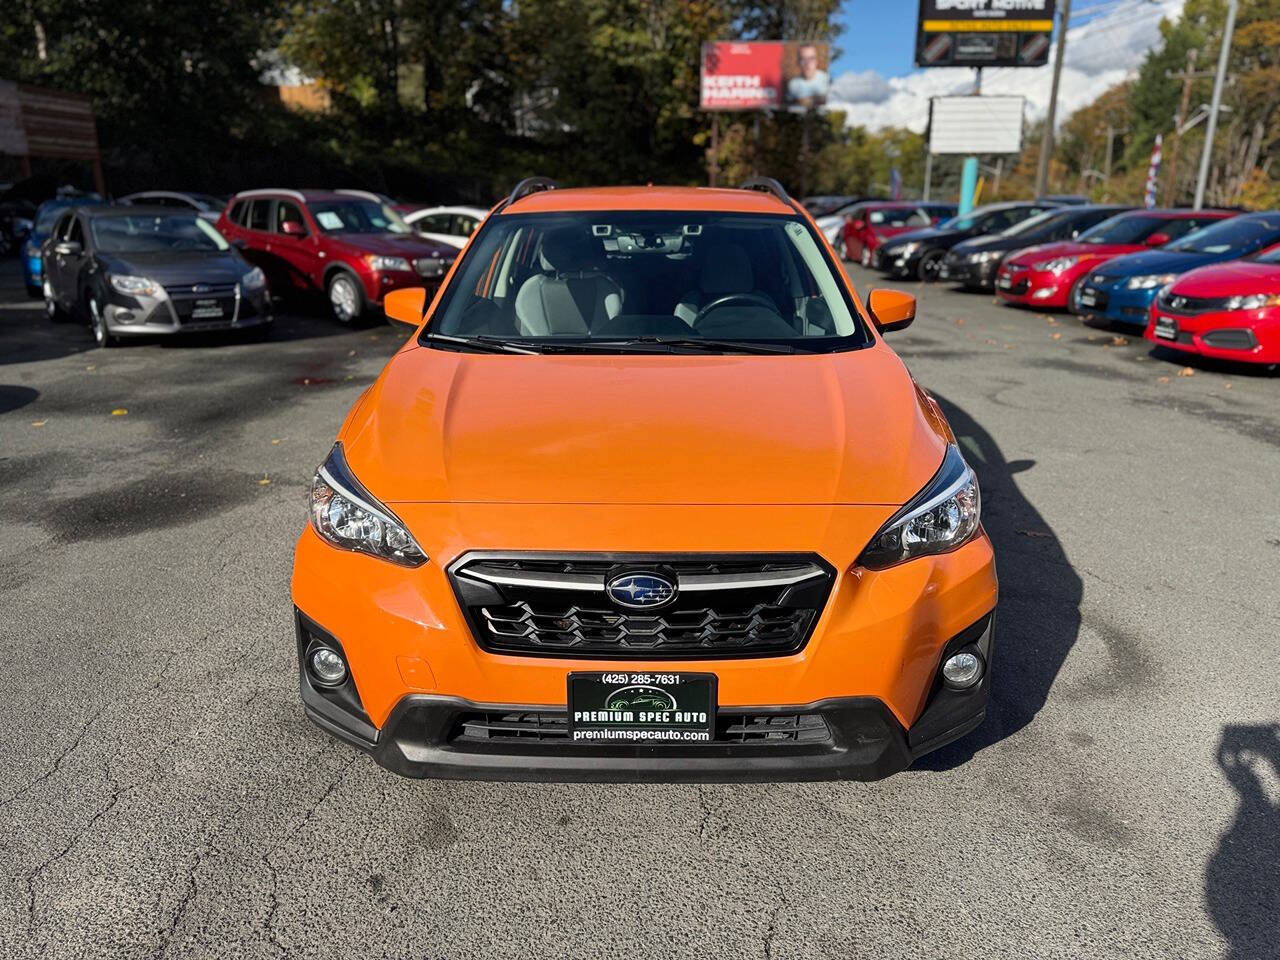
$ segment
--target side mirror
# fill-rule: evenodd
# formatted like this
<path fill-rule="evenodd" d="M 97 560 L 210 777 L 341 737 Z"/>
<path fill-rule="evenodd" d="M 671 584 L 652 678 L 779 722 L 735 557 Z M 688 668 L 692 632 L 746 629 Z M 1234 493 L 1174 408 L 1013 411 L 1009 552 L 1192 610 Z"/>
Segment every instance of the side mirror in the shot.
<path fill-rule="evenodd" d="M 298 237 L 306 235 L 306 229 L 302 223 L 294 220 L 287 220 L 282 223 L 281 228 L 282 233 L 288 235 Z"/>
<path fill-rule="evenodd" d="M 79 256 L 83 248 L 80 243 L 72 241 L 61 241 L 56 244 L 54 248 L 54 252 L 59 255 L 66 256 Z"/>
<path fill-rule="evenodd" d="M 914 321 L 916 312 L 916 299 L 913 295 L 892 289 L 873 289 L 868 296 L 868 309 L 876 327 L 882 334 L 907 328 Z"/>
<path fill-rule="evenodd" d="M 421 287 L 398 289 L 387 293 L 384 299 L 384 311 L 388 319 L 416 327 L 421 323 L 426 303 L 426 289 Z"/>
<path fill-rule="evenodd" d="M 1167 233 L 1157 232 L 1148 236 L 1145 242 L 1148 247 L 1160 247 L 1169 243 L 1171 239 Z"/>

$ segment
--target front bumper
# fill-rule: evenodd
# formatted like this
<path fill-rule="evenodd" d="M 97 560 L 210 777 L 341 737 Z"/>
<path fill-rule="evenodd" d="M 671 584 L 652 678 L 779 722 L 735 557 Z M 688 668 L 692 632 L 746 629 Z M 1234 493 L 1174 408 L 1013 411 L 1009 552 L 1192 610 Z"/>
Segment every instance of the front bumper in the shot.
<path fill-rule="evenodd" d="M 1038 271 L 1024 265 L 1013 265 L 1005 263 L 998 272 L 994 288 L 996 293 L 1004 302 L 1016 305 L 1060 309 L 1069 309 L 1068 300 L 1072 286 L 1079 275 L 1068 272 L 1057 274 L 1047 271 Z"/>
<path fill-rule="evenodd" d="M 1186 316 L 1163 308 L 1157 302 L 1151 309 L 1149 322 L 1143 336 L 1156 345 L 1201 356 L 1230 361 L 1266 364 L 1280 363 L 1280 308 L 1265 308 L 1253 311 L 1225 311 Z"/>
<path fill-rule="evenodd" d="M 305 667 L 305 652 L 315 636 L 340 644 L 296 610 L 301 694 L 307 715 L 325 731 L 371 755 L 382 767 L 404 776 L 470 780 L 606 782 L 743 782 L 882 779 L 906 768 L 917 758 L 965 735 L 983 723 L 989 698 L 994 625 L 991 613 L 947 643 L 944 655 L 964 647 L 977 647 L 988 666 L 980 683 L 967 691 L 954 691 L 935 681 L 926 709 L 907 730 L 881 700 L 867 696 L 838 697 L 802 705 L 720 709 L 715 740 L 698 744 L 588 744 L 571 742 L 563 732 L 563 712 L 545 706 L 477 703 L 452 695 L 410 694 L 399 700 L 379 731 L 365 714 L 353 684 L 337 689 L 316 687 Z M 825 724 L 825 736 L 789 738 L 784 732 L 796 716 L 809 717 L 808 733 Z M 745 727 L 764 732 L 750 741 L 738 733 Z"/>
<path fill-rule="evenodd" d="M 1107 321 L 1111 323 L 1143 328 L 1147 325 L 1150 307 L 1160 288 L 1132 290 L 1126 288 L 1127 277 L 1097 283 L 1087 279 L 1080 288 L 1079 312 L 1084 315 Z"/>
<path fill-rule="evenodd" d="M 896 278 L 908 278 L 916 275 L 920 261 L 927 249 L 919 248 L 906 255 L 892 249 L 887 250 L 882 246 L 874 251 L 872 266 Z"/>
<path fill-rule="evenodd" d="M 989 289 L 993 288 L 996 274 L 1000 265 L 999 259 L 980 262 L 973 262 L 964 257 L 954 257 L 948 254 L 941 263 L 938 276 L 939 281 L 957 283 L 970 287 Z"/>
<path fill-rule="evenodd" d="M 234 290 L 212 294 L 205 298 L 195 295 L 184 295 L 163 290 L 156 296 L 127 296 L 112 292 L 101 306 L 108 332 L 114 336 L 159 336 L 208 331 L 244 329 L 270 323 L 273 319 L 271 302 L 267 287 L 252 291 Z M 221 311 L 219 316 L 201 316 L 197 312 L 206 299 L 210 302 L 204 312 Z"/>

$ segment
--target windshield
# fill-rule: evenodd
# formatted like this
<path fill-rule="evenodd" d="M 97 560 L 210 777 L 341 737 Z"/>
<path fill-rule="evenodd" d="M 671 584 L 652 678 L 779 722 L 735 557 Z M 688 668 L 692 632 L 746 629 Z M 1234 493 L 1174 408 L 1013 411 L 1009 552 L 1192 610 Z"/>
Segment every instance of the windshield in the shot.
<path fill-rule="evenodd" d="M 1122 215 L 1101 222 L 1083 233 L 1077 238 L 1078 242 L 1096 244 L 1141 244 L 1147 237 L 1174 222 L 1170 218 Z"/>
<path fill-rule="evenodd" d="M 578 343 L 580 349 L 603 349 L 605 342 L 642 340 L 664 352 L 663 341 L 682 341 L 682 349 L 719 349 L 733 353 L 732 342 L 770 341 L 797 350 L 849 349 L 872 342 L 834 267 L 806 223 L 794 217 L 687 212 L 635 212 L 503 215 L 489 219 L 454 278 L 426 335 L 497 338 L 535 347 Z"/>
<path fill-rule="evenodd" d="M 353 199 L 310 203 L 309 208 L 322 232 L 334 234 L 353 233 L 408 233 L 412 230 L 396 212 L 386 205 L 370 200 Z"/>
<path fill-rule="evenodd" d="M 850 198 L 846 196 L 820 196 L 810 198 L 804 201 L 804 206 L 815 218 L 831 214 L 842 208 L 848 206 Z"/>
<path fill-rule="evenodd" d="M 97 218 L 92 221 L 94 243 L 98 250 L 105 253 L 147 253 L 177 251 L 226 251 L 230 246 L 216 228 L 202 218 L 191 214 L 174 213 L 161 215 L 116 216 Z"/>
<path fill-rule="evenodd" d="M 37 234 L 47 234 L 51 233 L 58 218 L 68 207 L 64 205 L 49 207 L 41 207 L 33 229 Z"/>
<path fill-rule="evenodd" d="M 1188 234 L 1180 241 L 1165 248 L 1177 252 L 1216 254 L 1234 251 L 1247 252 L 1263 244 L 1271 236 L 1280 234 L 1280 215 L 1274 217 L 1253 219 L 1240 218 L 1228 220 L 1214 224 Z"/>
<path fill-rule="evenodd" d="M 1003 231 L 1002 236 L 1013 236 L 1031 232 L 1057 218 L 1065 216 L 1062 211 L 1054 210 L 1048 210 L 1030 217 Z"/>

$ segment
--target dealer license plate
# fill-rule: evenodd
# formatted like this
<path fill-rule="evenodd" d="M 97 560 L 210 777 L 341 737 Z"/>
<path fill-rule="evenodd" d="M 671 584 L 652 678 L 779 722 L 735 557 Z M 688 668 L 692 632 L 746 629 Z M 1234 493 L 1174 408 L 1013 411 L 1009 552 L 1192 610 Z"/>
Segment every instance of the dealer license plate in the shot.
<path fill-rule="evenodd" d="M 224 316 L 224 311 L 222 306 L 218 300 L 197 300 L 194 305 L 191 315 L 191 319 L 205 319 L 220 318 Z"/>
<path fill-rule="evenodd" d="M 1173 318 L 1157 315 L 1154 326 L 1154 334 L 1158 337 L 1169 340 L 1177 340 L 1177 323 Z"/>
<path fill-rule="evenodd" d="M 1079 295 L 1078 302 L 1084 306 L 1096 306 L 1097 302 L 1097 297 L 1096 292 L 1092 289 L 1083 289 Z"/>
<path fill-rule="evenodd" d="M 716 675 L 704 673 L 615 672 L 570 672 L 567 683 L 568 729 L 570 741 L 590 743 L 655 743 L 708 742 L 713 738 L 717 700 Z"/>
<path fill-rule="evenodd" d="M 1011 278 L 1006 276 L 1000 276 L 997 281 L 997 286 L 1003 289 L 1011 289 L 1013 285 Z"/>

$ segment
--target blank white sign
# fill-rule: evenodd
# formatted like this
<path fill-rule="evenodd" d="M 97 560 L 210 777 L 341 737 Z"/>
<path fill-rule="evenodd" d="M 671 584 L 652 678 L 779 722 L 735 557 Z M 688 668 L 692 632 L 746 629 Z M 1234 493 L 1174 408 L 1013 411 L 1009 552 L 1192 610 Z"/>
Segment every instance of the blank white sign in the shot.
<path fill-rule="evenodd" d="M 1020 153 L 1022 146 L 1022 126 L 1024 98 L 1013 96 L 955 96 L 932 98 L 932 119 L 930 151 L 935 154 L 960 154 L 967 155 Z"/>

